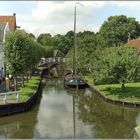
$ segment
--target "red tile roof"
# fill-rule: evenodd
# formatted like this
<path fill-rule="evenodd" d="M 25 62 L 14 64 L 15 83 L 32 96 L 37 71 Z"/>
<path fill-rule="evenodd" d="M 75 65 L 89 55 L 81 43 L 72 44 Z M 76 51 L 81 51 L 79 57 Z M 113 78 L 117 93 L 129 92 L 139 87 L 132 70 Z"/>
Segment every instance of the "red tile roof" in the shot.
<path fill-rule="evenodd" d="M 15 30 L 17 26 L 16 25 L 16 15 L 14 14 L 11 16 L 0 16 L 0 23 L 7 25 L 5 24 L 8 22 L 10 30 L 11 31 Z"/>
<path fill-rule="evenodd" d="M 128 40 L 130 41 L 126 44 L 138 46 L 140 47 L 140 39 L 131 39 L 133 40 Z"/>
<path fill-rule="evenodd" d="M 136 47 L 139 53 L 140 51 L 140 39 L 131 39 L 133 40 L 129 40 L 127 44 L 124 46 L 129 47 L 129 46 L 132 47 Z"/>

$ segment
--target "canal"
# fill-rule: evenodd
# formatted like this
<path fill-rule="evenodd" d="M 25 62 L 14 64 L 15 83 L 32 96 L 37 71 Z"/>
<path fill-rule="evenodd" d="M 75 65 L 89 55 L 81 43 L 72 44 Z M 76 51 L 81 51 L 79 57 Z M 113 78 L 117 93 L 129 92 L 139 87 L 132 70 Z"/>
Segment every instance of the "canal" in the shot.
<path fill-rule="evenodd" d="M 98 138 L 133 138 L 134 131 L 134 127 L 140 123 L 140 109 L 126 108 L 111 104 L 105 102 L 90 91 L 88 89 L 76 91 L 71 89 L 64 89 L 63 85 L 63 81 L 58 79 L 54 79 L 52 80 L 47 80 L 46 86 L 44 87 L 41 98 L 38 104 L 29 112 L 24 113 L 0 118 L 0 138 L 37 138 L 35 139 L 43 138 L 47 139 L 48 138 L 52 139 L 59 138 L 79 138 L 83 139 Z"/>

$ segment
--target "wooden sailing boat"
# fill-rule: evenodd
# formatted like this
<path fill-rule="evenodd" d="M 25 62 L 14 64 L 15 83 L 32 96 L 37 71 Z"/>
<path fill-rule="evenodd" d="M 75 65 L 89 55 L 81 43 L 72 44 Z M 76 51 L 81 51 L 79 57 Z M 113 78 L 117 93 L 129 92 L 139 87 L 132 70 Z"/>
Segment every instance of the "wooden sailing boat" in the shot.
<path fill-rule="evenodd" d="M 65 75 L 64 78 L 64 85 L 72 88 L 78 88 L 76 89 L 84 88 L 88 87 L 88 85 L 85 80 L 84 80 L 82 76 L 78 75 L 76 71 L 76 45 L 77 47 L 76 38 L 76 6 L 75 4 L 74 15 L 74 40 L 73 55 L 73 72 L 70 74 Z"/>

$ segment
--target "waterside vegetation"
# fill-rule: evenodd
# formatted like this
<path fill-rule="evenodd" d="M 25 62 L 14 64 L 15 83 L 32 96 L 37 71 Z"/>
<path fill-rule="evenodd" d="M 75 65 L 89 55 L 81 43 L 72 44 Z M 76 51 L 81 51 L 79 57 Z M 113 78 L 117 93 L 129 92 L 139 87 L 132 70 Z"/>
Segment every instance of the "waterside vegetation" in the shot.
<path fill-rule="evenodd" d="M 131 17 L 127 17 L 124 15 L 110 16 L 102 25 L 99 32 L 95 33 L 91 31 L 86 31 L 77 33 L 77 45 L 76 64 L 77 72 L 83 75 L 88 75 L 87 78 L 91 85 L 118 84 L 120 85 L 121 90 L 125 95 L 130 94 L 129 92 L 132 92 L 132 88 L 130 91 L 131 85 L 126 83 L 136 83 L 140 82 L 140 60 L 139 53 L 133 46 L 127 47 L 126 46 L 128 39 L 137 39 L 140 35 L 140 24 L 135 18 Z M 8 34 L 6 38 L 4 50 L 7 62 L 7 66 L 11 73 L 15 77 L 20 76 L 24 77 L 25 74 L 28 82 L 31 72 L 35 69 L 39 62 L 42 57 L 53 57 L 53 49 L 59 49 L 68 59 L 67 68 L 72 67 L 72 60 L 74 33 L 72 30 L 63 35 L 58 34 L 53 36 L 49 33 L 45 33 L 41 34 L 36 38 L 34 36 L 23 31 L 16 31 Z M 116 92 L 112 86 L 111 95 L 112 91 L 117 94 L 117 91 L 120 98 L 120 93 L 117 87 Z M 24 79 L 21 84 L 24 88 Z M 135 90 L 132 94 L 137 94 Z M 27 90 L 29 89 L 25 89 L 25 95 Z M 128 84 L 130 88 L 128 90 Z"/>

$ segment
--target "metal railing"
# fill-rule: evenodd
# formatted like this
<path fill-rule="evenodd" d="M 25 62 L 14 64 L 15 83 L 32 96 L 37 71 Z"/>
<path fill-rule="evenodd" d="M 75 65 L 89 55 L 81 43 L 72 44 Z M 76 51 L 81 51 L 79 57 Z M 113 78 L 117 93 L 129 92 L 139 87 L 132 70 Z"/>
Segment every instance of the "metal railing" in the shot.
<path fill-rule="evenodd" d="M 0 96 L 4 96 L 5 97 L 1 99 L 5 101 L 5 104 L 7 100 L 7 96 L 10 95 L 16 94 L 16 100 L 19 100 L 19 93 L 21 93 L 21 91 L 10 91 L 8 92 L 0 93 Z"/>

